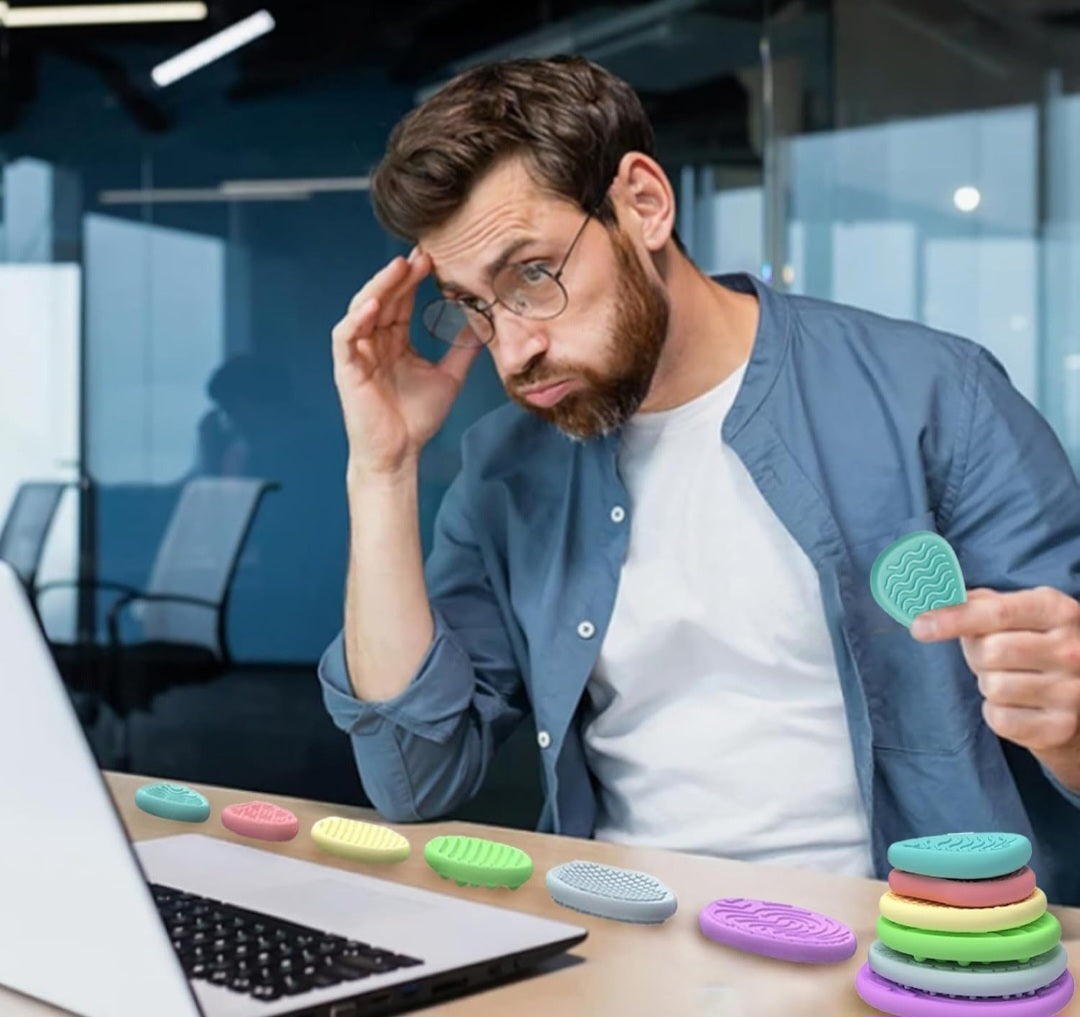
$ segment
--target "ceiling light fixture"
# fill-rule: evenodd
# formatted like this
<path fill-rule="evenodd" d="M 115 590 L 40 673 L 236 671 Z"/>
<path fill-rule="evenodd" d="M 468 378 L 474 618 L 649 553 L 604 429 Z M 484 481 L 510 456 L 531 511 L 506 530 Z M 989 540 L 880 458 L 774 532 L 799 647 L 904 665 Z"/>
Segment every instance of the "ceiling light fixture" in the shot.
<path fill-rule="evenodd" d="M 276 20 L 265 8 L 168 59 L 152 69 L 151 78 L 158 87 L 163 88 L 238 49 L 274 29 Z"/>
<path fill-rule="evenodd" d="M 307 200 L 318 194 L 341 193 L 365 191 L 369 189 L 369 178 L 365 176 L 350 177 L 333 177 L 227 180 L 214 187 L 202 188 L 112 189 L 99 192 L 98 201 L 104 205 L 159 203 L 173 203 Z"/>
<path fill-rule="evenodd" d="M 965 185 L 956 189 L 953 196 L 953 200 L 956 208 L 965 213 L 970 213 L 975 211 L 981 203 L 982 198 L 981 193 L 977 187 L 969 185 Z"/>
<path fill-rule="evenodd" d="M 208 14 L 207 5 L 203 2 L 128 3 L 39 6 L 13 6 L 0 1 L 0 26 L 10 29 L 23 28 L 39 28 L 113 24 L 194 21 L 205 20 Z"/>
<path fill-rule="evenodd" d="M 215 203 L 239 201 L 301 201 L 310 199 L 310 193 L 292 189 L 286 193 L 228 194 L 217 188 L 149 188 L 145 189 L 128 189 L 104 190 L 98 193 L 98 202 L 103 205 L 181 204 L 188 203 Z"/>
<path fill-rule="evenodd" d="M 255 195 L 265 193 L 278 194 L 296 191 L 307 193 L 320 193 L 358 191 L 368 190 L 370 185 L 369 176 L 357 176 L 356 177 L 320 178 L 225 180 L 220 185 L 221 192 L 229 195 L 242 194 Z"/>

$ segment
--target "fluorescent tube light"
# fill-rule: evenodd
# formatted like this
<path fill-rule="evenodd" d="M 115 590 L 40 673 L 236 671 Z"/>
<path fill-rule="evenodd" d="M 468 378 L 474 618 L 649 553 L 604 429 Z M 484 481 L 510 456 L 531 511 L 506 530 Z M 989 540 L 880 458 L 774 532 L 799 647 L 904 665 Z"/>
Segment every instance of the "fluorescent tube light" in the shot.
<path fill-rule="evenodd" d="M 318 194 L 356 192 L 369 190 L 369 177 L 365 176 L 347 177 L 275 178 L 244 180 L 226 180 L 214 187 L 187 188 L 110 189 L 99 192 L 98 199 L 101 204 L 120 204 L 255 201 L 306 200 Z"/>
<path fill-rule="evenodd" d="M 229 195 L 238 195 L 279 194 L 297 191 L 306 193 L 364 191 L 369 190 L 369 179 L 366 175 L 357 177 L 321 178 L 230 180 L 223 181 L 220 186 L 221 191 Z"/>
<path fill-rule="evenodd" d="M 0 25 L 9 29 L 135 23 L 194 21 L 204 20 L 207 16 L 207 5 L 202 2 L 129 3 L 41 6 L 12 6 L 0 1 Z"/>
<path fill-rule="evenodd" d="M 264 9 L 211 36 L 154 67 L 151 72 L 152 79 L 158 87 L 165 87 L 273 30 L 275 22 L 270 12 Z"/>
<path fill-rule="evenodd" d="M 311 193 L 297 190 L 291 190 L 285 193 L 227 194 L 219 188 L 159 188 L 155 189 L 105 190 L 99 192 L 98 199 L 101 204 L 106 205 L 193 203 L 247 201 L 298 201 L 310 199 Z"/>

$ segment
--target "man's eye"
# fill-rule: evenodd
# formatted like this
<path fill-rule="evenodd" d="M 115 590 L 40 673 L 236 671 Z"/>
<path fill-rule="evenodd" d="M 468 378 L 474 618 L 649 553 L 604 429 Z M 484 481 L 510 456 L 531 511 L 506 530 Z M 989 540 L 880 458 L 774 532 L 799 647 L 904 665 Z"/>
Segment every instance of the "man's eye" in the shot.
<path fill-rule="evenodd" d="M 518 266 L 517 274 L 522 282 L 531 285 L 536 285 L 551 277 L 545 264 L 541 262 L 530 262 Z"/>

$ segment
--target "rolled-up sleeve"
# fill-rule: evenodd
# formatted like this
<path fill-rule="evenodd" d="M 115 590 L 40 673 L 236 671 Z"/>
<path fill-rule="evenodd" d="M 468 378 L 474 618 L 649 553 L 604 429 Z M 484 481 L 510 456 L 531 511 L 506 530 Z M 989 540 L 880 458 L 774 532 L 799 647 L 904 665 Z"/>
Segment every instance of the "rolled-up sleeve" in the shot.
<path fill-rule="evenodd" d="M 958 549 L 968 586 L 983 586 L 1003 591 L 1049 586 L 1080 600 L 1080 484 L 1065 452 L 1046 420 L 1011 384 L 1003 367 L 990 353 L 980 350 L 974 365 L 970 422 L 967 428 L 966 452 L 957 465 L 945 533 Z M 1080 796 L 1069 790 L 1043 765 L 1043 774 L 1064 801 L 1080 810 Z"/>
<path fill-rule="evenodd" d="M 343 634 L 339 634 L 323 654 L 318 670 L 324 703 L 335 725 L 349 735 L 363 788 L 375 807 L 391 821 L 404 822 L 434 819 L 462 805 L 480 789 L 495 750 L 529 709 L 506 621 L 505 607 L 492 587 L 472 526 L 465 513 L 464 480 L 460 476 L 446 497 L 437 518 L 434 545 L 425 570 L 434 624 L 433 640 L 411 681 L 396 698 L 365 702 L 354 695 L 347 671 Z"/>
<path fill-rule="evenodd" d="M 1045 765 L 1040 763 L 1041 769 L 1049 782 L 1065 800 L 1080 811 L 1080 794 L 1073 791 L 1064 785 Z"/>
<path fill-rule="evenodd" d="M 385 701 L 369 702 L 357 699 L 352 691 L 345 662 L 343 634 L 339 634 L 324 655 L 320 667 L 324 702 L 337 726 L 351 735 L 375 735 L 388 724 L 400 726 L 414 734 L 443 745 L 451 738 L 460 718 L 471 702 L 475 681 L 472 665 L 464 651 L 454 641 L 440 612 L 435 611 L 435 637 L 413 680 L 397 697 Z"/>

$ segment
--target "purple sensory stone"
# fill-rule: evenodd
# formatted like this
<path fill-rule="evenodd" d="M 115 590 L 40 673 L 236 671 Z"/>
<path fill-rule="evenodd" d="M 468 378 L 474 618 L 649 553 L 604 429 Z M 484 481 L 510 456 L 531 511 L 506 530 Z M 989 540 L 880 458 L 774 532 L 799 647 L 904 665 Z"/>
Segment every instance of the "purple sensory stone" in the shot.
<path fill-rule="evenodd" d="M 864 1002 L 886 1013 L 908 1017 L 1052 1017 L 1060 1012 L 1073 997 L 1074 981 L 1068 970 L 1050 984 L 1031 994 L 1004 998 L 961 998 L 928 993 L 903 987 L 878 975 L 865 963 L 856 975 L 855 989 Z"/>
<path fill-rule="evenodd" d="M 831 963 L 845 960 L 853 956 L 858 946 L 854 932 L 845 925 L 823 914 L 785 903 L 745 898 L 722 898 L 709 904 L 699 913 L 699 926 L 703 934 L 713 940 L 738 949 L 783 960 L 807 963 Z"/>

